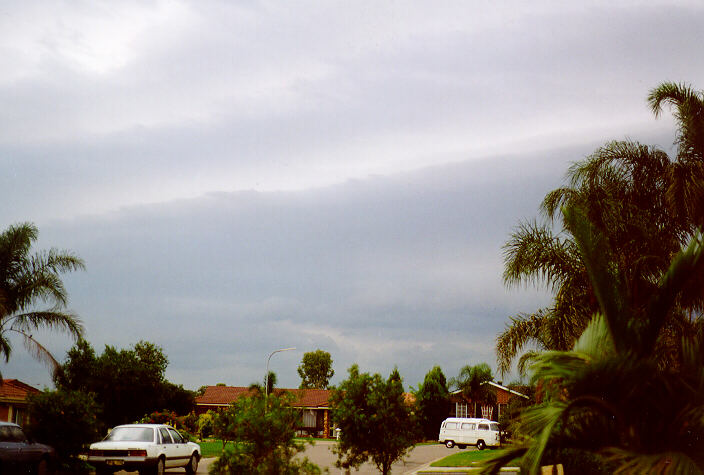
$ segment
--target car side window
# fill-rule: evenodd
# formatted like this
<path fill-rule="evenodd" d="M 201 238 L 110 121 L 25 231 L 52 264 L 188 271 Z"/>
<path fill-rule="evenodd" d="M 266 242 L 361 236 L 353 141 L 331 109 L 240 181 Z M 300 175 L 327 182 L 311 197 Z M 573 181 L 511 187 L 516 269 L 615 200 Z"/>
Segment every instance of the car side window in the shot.
<path fill-rule="evenodd" d="M 478 427 L 479 430 L 489 430 L 489 425 L 487 424 L 479 424 Z"/>
<path fill-rule="evenodd" d="M 475 424 L 473 423 L 462 423 L 462 424 L 461 428 L 464 430 L 474 430 L 475 428 Z"/>
<path fill-rule="evenodd" d="M 446 429 L 455 429 L 457 428 L 457 424 L 453 422 L 449 422 L 447 423 L 446 424 Z"/>
<path fill-rule="evenodd" d="M 172 442 L 171 437 L 167 429 L 162 427 L 163 428 L 159 428 L 162 438 L 162 443 L 167 444 L 171 444 Z"/>
<path fill-rule="evenodd" d="M 171 428 L 168 429 L 168 430 L 172 437 L 174 441 L 174 443 L 183 443 L 184 441 L 181 435 L 175 430 Z"/>

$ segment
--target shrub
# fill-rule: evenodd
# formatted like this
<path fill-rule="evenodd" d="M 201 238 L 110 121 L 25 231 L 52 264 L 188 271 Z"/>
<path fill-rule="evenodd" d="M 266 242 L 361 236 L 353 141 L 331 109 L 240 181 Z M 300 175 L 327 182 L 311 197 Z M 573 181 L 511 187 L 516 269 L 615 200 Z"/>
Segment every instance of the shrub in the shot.
<path fill-rule="evenodd" d="M 95 401 L 93 395 L 75 391 L 46 391 L 30 397 L 28 411 L 30 421 L 26 428 L 29 436 L 37 441 L 55 447 L 60 464 L 67 473 L 78 473 L 83 463 L 77 459 L 77 455 L 83 451 L 87 445 L 100 439 L 102 431 L 102 426 L 98 418 L 99 407 Z"/>

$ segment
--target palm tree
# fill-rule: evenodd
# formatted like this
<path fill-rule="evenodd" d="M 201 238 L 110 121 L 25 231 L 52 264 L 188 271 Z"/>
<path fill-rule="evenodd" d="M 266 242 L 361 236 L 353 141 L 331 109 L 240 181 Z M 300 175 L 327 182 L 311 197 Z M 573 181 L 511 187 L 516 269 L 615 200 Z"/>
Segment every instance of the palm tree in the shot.
<path fill-rule="evenodd" d="M 503 279 L 507 285 L 544 283 L 554 294 L 553 304 L 534 313 L 513 316 L 507 329 L 496 339 L 500 373 L 506 373 L 519 352 L 532 343 L 540 350 L 569 350 L 586 327 L 598 306 L 587 272 L 577 245 L 560 212 L 561 206 L 577 206 L 583 209 L 596 228 L 607 236 L 615 252 L 615 257 L 625 271 L 630 291 L 634 297 L 645 297 L 690 233 L 686 226 L 676 220 L 669 211 L 665 196 L 669 183 L 668 172 L 671 162 L 665 153 L 655 148 L 628 141 L 609 143 L 569 169 L 567 176 L 570 183 L 547 194 L 540 208 L 546 219 L 545 223 L 530 222 L 521 224 L 504 247 L 505 270 Z M 524 357 L 519 364 L 519 368 L 526 362 Z"/>
<path fill-rule="evenodd" d="M 460 391 L 465 398 L 473 403 L 473 412 L 471 417 L 475 417 L 477 412 L 477 404 L 496 404 L 496 397 L 495 393 L 487 383 L 493 380 L 493 375 L 490 367 L 485 362 L 474 366 L 466 365 L 461 368 L 458 377 L 450 378 L 449 385 Z"/>
<path fill-rule="evenodd" d="M 529 473 L 538 473 L 544 460 L 557 457 L 557 462 L 565 462 L 567 450 L 596 455 L 606 462 L 614 473 L 699 473 L 704 471 L 704 338 L 701 332 L 683 336 L 677 348 L 679 365 L 663 368 L 655 348 L 662 339 L 668 338 L 667 326 L 670 316 L 687 293 L 701 293 L 700 288 L 691 286 L 693 278 L 704 274 L 704 237 L 696 232 L 687 248 L 674 257 L 647 297 L 633 298 L 627 270 L 623 269 L 609 240 L 588 218 L 585 211 L 577 207 L 564 207 L 564 220 L 579 248 L 599 305 L 599 310 L 571 351 L 548 351 L 536 356 L 531 365 L 534 382 L 540 382 L 544 390 L 544 403 L 522 412 L 515 427 L 516 443 L 487 462 L 484 471 L 496 473 L 502 465 L 516 456 L 522 456 L 522 469 Z"/>
<path fill-rule="evenodd" d="M 30 223 L 21 223 L 10 227 L 0 234 L 0 353 L 8 362 L 12 352 L 12 345 L 8 335 L 15 334 L 21 335 L 26 347 L 34 357 L 46 364 L 54 371 L 59 367 L 58 363 L 48 350 L 34 338 L 33 331 L 40 329 L 48 329 L 66 332 L 76 340 L 83 335 L 83 327 L 77 316 L 65 310 L 68 298 L 67 293 L 60 276 L 60 273 L 84 269 L 84 262 L 70 252 L 53 249 L 30 254 L 32 244 L 37 240 L 38 232 L 37 227 Z M 49 309 L 37 310 L 37 303 L 49 304 Z"/>
<path fill-rule="evenodd" d="M 674 116 L 678 126 L 678 136 L 676 142 L 678 146 L 677 160 L 670 172 L 671 182 L 667 196 L 673 211 L 677 211 L 683 220 L 687 220 L 697 227 L 701 227 L 704 223 L 704 164 L 704 92 L 694 91 L 690 86 L 669 82 L 665 82 L 652 90 L 648 98 L 648 102 L 655 116 L 659 117 L 665 104 L 672 106 L 674 110 Z"/>
<path fill-rule="evenodd" d="M 569 169 L 567 186 L 552 191 L 544 199 L 541 208 L 546 223 L 522 223 L 504 247 L 505 270 L 503 279 L 507 285 L 544 283 L 555 295 L 552 305 L 532 313 L 513 316 L 505 331 L 498 337 L 496 346 L 500 373 L 509 371 L 514 359 L 531 344 L 539 350 L 568 350 L 584 330 L 598 307 L 591 285 L 572 236 L 562 221 L 561 207 L 568 205 L 581 207 L 595 227 L 608 238 L 626 279 L 631 297 L 639 301 L 642 310 L 652 289 L 667 268 L 671 259 L 704 225 L 704 92 L 697 92 L 687 85 L 664 82 L 649 93 L 648 103 L 657 118 L 665 105 L 672 106 L 678 127 L 677 154 L 672 160 L 664 151 L 629 141 L 611 142 Z M 680 304 L 670 310 L 667 329 L 671 337 L 660 342 L 660 352 L 666 365 L 681 335 L 703 329 L 704 294 L 688 293 L 680 297 Z M 519 361 L 519 371 L 536 352 L 525 353 Z M 704 275 L 691 285 L 704 287 Z"/>

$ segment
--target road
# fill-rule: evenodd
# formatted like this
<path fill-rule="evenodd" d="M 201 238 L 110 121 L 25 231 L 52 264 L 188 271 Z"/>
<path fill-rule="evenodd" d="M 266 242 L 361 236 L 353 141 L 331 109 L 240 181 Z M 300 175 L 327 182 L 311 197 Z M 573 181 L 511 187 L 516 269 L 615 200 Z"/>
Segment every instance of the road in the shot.
<path fill-rule="evenodd" d="M 412 474 L 417 470 L 433 461 L 451 454 L 459 450 L 458 448 L 448 449 L 443 445 L 439 444 L 434 444 L 430 445 L 418 445 L 409 453 L 404 462 L 398 462 L 392 466 L 392 475 Z M 335 467 L 336 455 L 332 453 L 331 449 L 337 443 L 325 441 L 317 441 L 313 447 L 309 446 L 306 450 L 304 455 L 323 469 L 328 468 L 331 475 L 341 475 L 346 473 L 345 471 Z M 351 475 L 380 474 L 375 465 L 368 463 L 361 465 L 359 471 L 351 470 Z"/>
<path fill-rule="evenodd" d="M 420 445 L 415 447 L 406 458 L 404 462 L 398 462 L 392 466 L 392 475 L 409 475 L 433 461 L 456 452 L 458 448 L 448 449 L 442 444 L 434 444 L 432 445 Z M 304 455 L 323 469 L 328 468 L 330 475 L 345 475 L 345 471 L 335 467 L 336 455 L 331 450 L 337 442 L 323 441 L 318 441 L 312 446 L 307 446 Z M 380 474 L 374 465 L 367 463 L 361 466 L 359 471 L 351 470 L 351 475 L 363 475 Z M 197 474 L 204 475 L 208 473 L 208 467 L 214 458 L 201 459 Z M 167 470 L 167 473 L 186 473 L 183 468 Z M 118 475 L 127 475 L 128 472 L 120 471 Z"/>

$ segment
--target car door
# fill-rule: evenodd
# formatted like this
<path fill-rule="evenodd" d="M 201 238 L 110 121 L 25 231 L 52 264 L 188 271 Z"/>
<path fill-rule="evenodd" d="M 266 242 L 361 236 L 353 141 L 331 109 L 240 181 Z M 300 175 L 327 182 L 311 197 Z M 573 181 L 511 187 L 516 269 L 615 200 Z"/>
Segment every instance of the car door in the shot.
<path fill-rule="evenodd" d="M 5 467 L 15 469 L 20 460 L 20 452 L 21 444 L 16 439 L 11 426 L 0 426 L 0 462 L 4 468 Z"/>
<path fill-rule="evenodd" d="M 160 427 L 159 430 L 162 440 L 162 449 L 165 456 L 165 467 L 171 467 L 175 465 L 174 457 L 175 453 L 175 445 L 167 428 L 165 427 Z"/>
<path fill-rule="evenodd" d="M 189 451 L 190 447 L 187 445 L 187 441 L 173 428 L 168 428 L 170 434 L 174 442 L 174 464 L 177 466 L 182 466 L 186 464 L 191 455 Z"/>

